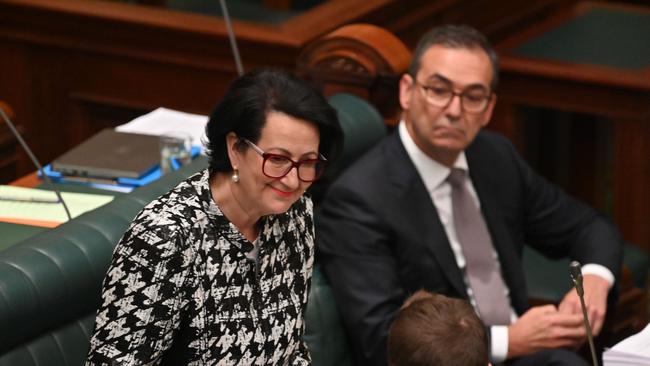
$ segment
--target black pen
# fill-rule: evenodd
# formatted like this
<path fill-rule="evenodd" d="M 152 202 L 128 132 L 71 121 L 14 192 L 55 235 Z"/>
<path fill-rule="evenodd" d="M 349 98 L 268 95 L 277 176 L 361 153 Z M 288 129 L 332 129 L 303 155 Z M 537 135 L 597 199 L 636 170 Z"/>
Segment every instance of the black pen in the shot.
<path fill-rule="evenodd" d="M 4 196 L 0 196 L 0 201 L 20 202 L 35 203 L 49 203 L 56 204 L 54 203 L 59 203 L 61 202 L 57 199 L 40 198 L 32 197 L 24 197 Z"/>

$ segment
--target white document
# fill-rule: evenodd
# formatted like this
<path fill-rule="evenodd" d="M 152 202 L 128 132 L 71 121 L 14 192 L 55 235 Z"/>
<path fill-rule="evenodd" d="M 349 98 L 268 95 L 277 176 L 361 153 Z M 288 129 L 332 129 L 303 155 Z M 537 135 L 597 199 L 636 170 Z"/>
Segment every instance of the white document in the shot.
<path fill-rule="evenodd" d="M 68 220 L 66 213 L 62 205 L 58 200 L 55 192 L 46 190 L 3 185 L 0 188 L 0 221 L 48 227 L 55 227 Z M 112 201 L 114 197 L 110 195 L 104 195 L 77 193 L 61 192 L 62 197 L 67 205 L 73 219 L 86 212 L 104 205 Z"/>
<path fill-rule="evenodd" d="M 188 133 L 192 138 L 192 145 L 201 147 L 202 154 L 205 150 L 203 142 L 208 140 L 205 131 L 209 116 L 188 113 L 161 107 L 153 111 L 138 117 L 127 123 L 116 127 L 115 130 L 119 132 L 126 132 L 143 134 L 160 136 L 172 131 L 182 131 Z"/>
<path fill-rule="evenodd" d="M 646 366 L 650 365 L 650 325 L 647 325 L 642 331 L 625 339 L 603 353 L 603 362 L 604 366 Z"/>

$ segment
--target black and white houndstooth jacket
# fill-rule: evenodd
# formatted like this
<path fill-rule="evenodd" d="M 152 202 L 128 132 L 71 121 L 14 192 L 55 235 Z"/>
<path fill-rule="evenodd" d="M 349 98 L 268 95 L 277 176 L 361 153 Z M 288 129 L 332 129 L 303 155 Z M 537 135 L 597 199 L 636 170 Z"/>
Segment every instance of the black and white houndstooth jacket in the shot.
<path fill-rule="evenodd" d="M 303 197 L 284 214 L 263 217 L 260 231 L 258 261 L 246 258 L 246 253 L 254 247 L 224 216 L 211 198 L 207 170 L 190 177 L 166 194 L 146 206 L 136 217 L 116 248 L 103 285 L 102 304 L 98 311 L 87 365 L 309 365 L 310 358 L 302 337 L 304 330 L 303 314 L 305 310 L 313 265 L 314 237 L 311 199 Z"/>

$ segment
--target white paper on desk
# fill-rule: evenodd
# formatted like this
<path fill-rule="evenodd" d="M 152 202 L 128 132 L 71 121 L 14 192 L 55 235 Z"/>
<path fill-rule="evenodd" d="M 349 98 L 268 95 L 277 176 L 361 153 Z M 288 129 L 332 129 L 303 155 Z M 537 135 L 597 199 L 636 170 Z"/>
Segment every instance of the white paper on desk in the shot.
<path fill-rule="evenodd" d="M 68 220 L 68 219 L 62 204 L 56 203 L 18 202 L 14 201 L 0 200 L 0 221 L 28 224 L 37 226 L 54 227 Z M 113 200 L 114 196 L 91 194 L 61 192 L 62 197 L 68 207 L 73 218 L 81 214 L 99 207 Z M 20 199 L 34 199 L 57 200 L 56 194 L 52 191 L 3 185 L 0 185 L 0 197 L 10 197 Z"/>
<path fill-rule="evenodd" d="M 161 107 L 160 108 L 139 117 L 125 124 L 116 127 L 115 130 L 119 132 L 126 132 L 153 135 L 159 136 L 172 131 L 182 131 L 191 134 L 194 146 L 201 146 L 201 153 L 205 151 L 202 141 L 207 141 L 205 130 L 208 120 L 208 116 L 188 113 Z"/>
<path fill-rule="evenodd" d="M 603 362 L 604 366 L 635 366 L 650 365 L 650 325 L 647 325 L 642 331 L 625 339 L 603 353 Z"/>

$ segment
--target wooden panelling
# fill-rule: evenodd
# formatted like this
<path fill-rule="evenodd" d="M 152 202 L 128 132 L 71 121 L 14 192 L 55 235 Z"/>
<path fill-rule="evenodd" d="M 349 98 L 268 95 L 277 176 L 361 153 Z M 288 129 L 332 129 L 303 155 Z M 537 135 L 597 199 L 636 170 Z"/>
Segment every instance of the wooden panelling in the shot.
<path fill-rule="evenodd" d="M 0 95 L 13 106 L 17 117 L 25 126 L 25 138 L 43 162 L 50 161 L 103 127 L 123 123 L 137 115 L 162 106 L 193 112 L 208 113 L 236 74 L 222 22 L 218 19 L 126 4 L 92 1 L 0 1 L 0 55 Z M 262 26 L 250 27 L 236 23 L 244 62 L 247 69 L 269 64 L 292 69 L 301 41 L 287 36 L 281 31 L 270 31 Z M 20 162 L 19 175 L 33 170 L 31 163 L 23 156 Z"/>
<path fill-rule="evenodd" d="M 144 112 L 162 106 L 207 114 L 236 74 L 223 23 L 220 19 L 135 5 L 98 1 L 71 1 L 23 0 L 17 1 L 0 1 L 0 52 L 3 56 L 0 60 L 0 95 L 13 105 L 19 119 L 24 122 L 26 138 L 41 160 L 48 162 L 106 125 L 126 122 L 137 112 Z M 236 22 L 235 26 L 246 69 L 270 64 L 292 69 L 300 46 L 315 33 L 304 32 L 294 36 L 282 29 Z M 19 175 L 34 169 L 24 157 L 20 162 Z"/>
<path fill-rule="evenodd" d="M 9 181 L 15 176 L 16 172 L 18 157 L 18 148 L 19 150 L 18 142 L 1 116 L 0 117 L 0 180 Z M 14 118 L 14 113 L 10 106 L 0 100 L 0 108 L 5 113 L 3 114 L 12 121 Z M 23 132 L 23 128 L 19 125 L 15 126 L 19 132 Z"/>
<path fill-rule="evenodd" d="M 638 68 L 607 66 L 595 63 L 565 61 L 540 57 L 525 57 L 515 54 L 514 49 L 525 42 L 581 16 L 591 10 L 622 12 L 633 17 L 650 15 L 650 7 L 593 2 L 582 2 L 543 21 L 537 23 L 501 42 L 497 47 L 501 52 L 501 85 L 499 89 L 500 104 L 504 100 L 511 109 L 518 105 L 548 108 L 581 115 L 592 115 L 594 123 L 604 118 L 611 122 L 611 144 L 599 147 L 583 132 L 572 143 L 585 149 L 582 154 L 576 154 L 572 162 L 565 156 L 563 164 L 573 168 L 574 181 L 573 190 L 581 188 L 588 202 L 597 205 L 603 200 L 603 190 L 593 189 L 593 179 L 602 179 L 608 175 L 598 174 L 598 170 L 609 170 L 611 174 L 611 213 L 626 240 L 650 252 L 650 169 L 650 66 Z M 614 161 L 608 166 L 595 166 L 592 151 L 609 147 Z M 641 34 L 638 39 L 629 40 L 632 44 L 645 45 L 646 34 Z M 633 58 L 635 49 L 631 45 L 630 50 Z M 606 42 L 598 47 L 608 47 Z"/>
<path fill-rule="evenodd" d="M 102 127 L 122 123 L 135 114 L 163 106 L 192 112 L 209 113 L 236 74 L 224 23 L 221 18 L 123 2 L 92 0 L 0 0 L 0 97 L 12 105 L 25 130 L 25 138 L 43 162 L 48 162 Z M 474 24 L 494 34 L 557 4 L 560 0 L 541 0 L 533 6 L 514 0 L 501 1 L 499 7 L 491 6 L 489 0 L 329 0 L 277 25 L 272 25 L 234 20 L 233 24 L 245 69 L 263 66 L 275 66 L 293 69 L 301 49 L 317 38 L 344 24 L 362 22 L 379 25 L 394 33 L 409 46 L 427 29 L 443 21 L 456 21 Z M 18 164 L 19 176 L 34 169 L 23 155 Z M 392 88 L 390 80 L 383 88 Z M 391 99 L 390 92 L 384 99 Z"/>

